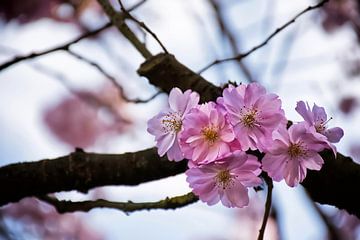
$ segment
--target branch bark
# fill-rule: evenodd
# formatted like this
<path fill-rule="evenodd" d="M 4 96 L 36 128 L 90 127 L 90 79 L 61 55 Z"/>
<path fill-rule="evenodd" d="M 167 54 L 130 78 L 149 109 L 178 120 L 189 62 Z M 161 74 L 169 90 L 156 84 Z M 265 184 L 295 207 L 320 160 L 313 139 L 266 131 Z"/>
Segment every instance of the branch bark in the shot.
<path fill-rule="evenodd" d="M 148 59 L 148 60 L 143 63 L 137 71 L 139 75 L 147 78 L 151 84 L 158 87 L 163 91 L 169 93 L 173 87 L 178 87 L 184 91 L 188 89 L 201 93 L 200 97 L 200 101 L 203 102 L 214 100 L 222 94 L 222 89 L 212 84 L 199 75 L 194 72 L 179 62 L 173 55 L 169 54 L 162 53 Z"/>
<path fill-rule="evenodd" d="M 0 187 L 1 191 L 0 206 L 31 196 L 38 196 L 61 191 L 76 190 L 85 192 L 95 187 L 110 185 L 134 185 L 168 177 L 182 173 L 187 169 L 186 161 L 178 162 L 170 162 L 164 157 L 159 157 L 155 148 L 145 150 L 133 153 L 117 154 L 104 154 L 86 153 L 82 151 L 77 151 L 69 155 L 55 159 L 13 164 L 0 168 Z M 309 193 L 314 201 L 324 204 L 329 204 L 344 209 L 360 218 L 360 190 L 358 186 L 360 179 L 360 166 L 338 152 L 336 160 L 331 151 L 325 151 L 320 154 L 324 158 L 325 163 L 321 171 L 310 171 L 302 184 Z"/>
<path fill-rule="evenodd" d="M 87 212 L 95 208 L 107 208 L 116 209 L 122 211 L 127 214 L 131 212 L 143 210 L 148 210 L 161 209 L 166 210 L 171 209 L 175 210 L 175 209 L 187 206 L 198 201 L 198 197 L 191 192 L 181 196 L 172 197 L 170 198 L 168 197 L 162 200 L 154 202 L 134 202 L 130 201 L 126 202 L 115 202 L 109 201 L 102 199 L 85 201 L 79 202 L 75 202 L 63 200 L 59 200 L 53 197 L 46 196 L 38 197 L 41 200 L 50 204 L 54 206 L 56 210 L 60 213 L 74 212 L 77 211 Z"/>
<path fill-rule="evenodd" d="M 51 160 L 50 159 L 34 162 L 17 163 L 8 165 L 0 168 L 0 187 L 1 191 L 0 202 L 0 206 L 4 205 L 11 202 L 16 202 L 25 197 L 34 196 L 39 196 L 54 192 L 75 190 L 86 192 L 92 188 L 100 186 L 111 185 L 136 185 L 150 181 L 164 178 L 184 172 L 187 165 L 185 161 L 175 163 L 168 161 L 166 157 L 160 158 L 155 148 L 145 150 L 133 153 L 115 154 L 104 154 L 88 153 L 78 150 L 68 155 Z"/>

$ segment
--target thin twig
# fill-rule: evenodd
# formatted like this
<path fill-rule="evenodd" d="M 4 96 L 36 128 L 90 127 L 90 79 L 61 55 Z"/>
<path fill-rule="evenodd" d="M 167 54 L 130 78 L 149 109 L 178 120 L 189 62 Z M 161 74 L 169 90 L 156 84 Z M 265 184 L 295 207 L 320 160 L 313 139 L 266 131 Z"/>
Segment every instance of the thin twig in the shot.
<path fill-rule="evenodd" d="M 121 98 L 130 103 L 146 103 L 152 100 L 160 94 L 163 93 L 160 91 L 156 92 L 156 93 L 147 99 L 141 99 L 137 98 L 133 99 L 129 99 L 125 94 L 123 87 L 119 84 L 115 78 L 104 70 L 100 65 L 93 61 L 87 58 L 80 55 L 69 49 L 66 51 L 71 55 L 84 62 L 94 67 L 108 79 L 112 82 L 112 83 L 119 91 Z"/>
<path fill-rule="evenodd" d="M 233 54 L 237 54 L 240 50 L 239 42 L 232 33 L 226 22 L 223 11 L 222 7 L 218 0 L 209 0 L 210 5 L 213 7 L 219 27 L 224 36 L 229 40 L 230 46 L 233 53 Z M 249 82 L 253 82 L 255 81 L 250 71 L 244 62 L 238 61 L 238 65 L 240 69 Z"/>
<path fill-rule="evenodd" d="M 125 22 L 124 14 L 121 14 L 115 11 L 113 7 L 108 0 L 97 0 L 98 2 L 102 7 L 107 16 L 109 17 L 111 21 L 128 41 L 134 46 L 137 50 L 145 59 L 149 59 L 152 55 L 152 54 L 133 32 L 127 25 Z"/>
<path fill-rule="evenodd" d="M 299 13 L 293 18 L 278 28 L 265 39 L 265 40 L 248 51 L 243 53 L 241 53 L 233 57 L 223 59 L 219 59 L 215 60 L 214 61 L 203 68 L 197 73 L 202 73 L 214 65 L 230 61 L 235 61 L 233 60 L 239 61 L 248 56 L 257 50 L 261 48 L 267 44 L 272 38 L 278 34 L 283 30 L 293 23 L 301 16 L 307 12 L 321 7 L 330 0 L 324 0 L 319 3 L 315 5 L 311 6 L 308 7 Z"/>
<path fill-rule="evenodd" d="M 8 61 L 0 65 L 0 71 L 1 71 L 13 65 L 22 61 L 23 61 L 36 58 L 50 53 L 62 50 L 67 50 L 69 49 L 71 45 L 75 44 L 84 39 L 89 37 L 94 36 L 103 31 L 111 27 L 114 23 L 110 22 L 105 24 L 101 27 L 95 30 L 87 32 L 80 36 L 68 42 L 57 47 L 53 48 L 43 51 L 35 53 L 31 53 L 27 55 L 19 56 L 17 56 L 11 60 Z M 147 1 L 143 0 L 136 4 L 130 8 L 129 8 L 128 12 L 134 10 Z M 120 20 L 125 18 L 126 16 L 122 14 L 116 18 L 120 19 Z"/>
<path fill-rule="evenodd" d="M 273 183 L 271 178 L 265 174 L 264 175 L 264 179 L 267 185 L 267 194 L 265 206 L 265 210 L 261 227 L 259 231 L 259 233 L 258 240 L 263 240 L 266 226 L 268 218 L 270 214 L 271 205 L 272 199 L 272 195 Z"/>
<path fill-rule="evenodd" d="M 161 47 L 165 53 L 169 53 L 168 52 L 166 48 L 162 43 L 157 36 L 151 29 L 147 27 L 144 22 L 138 20 L 130 14 L 128 10 L 125 9 L 124 5 L 121 0 L 118 0 L 119 3 L 122 11 L 127 17 L 129 19 L 135 22 L 136 23 L 151 35 L 158 43 Z"/>
<path fill-rule="evenodd" d="M 0 71 L 1 71 L 13 65 L 22 61 L 36 58 L 50 53 L 62 50 L 68 50 L 70 46 L 86 38 L 88 38 L 97 34 L 111 27 L 113 25 L 110 23 L 106 23 L 106 24 L 99 28 L 93 31 L 88 32 L 78 37 L 77 38 L 57 47 L 46 50 L 41 52 L 33 53 L 27 55 L 21 56 L 17 56 L 13 59 L 0 65 Z"/>
<path fill-rule="evenodd" d="M 87 212 L 95 208 L 107 208 L 116 209 L 124 212 L 127 214 L 131 212 L 142 210 L 165 209 L 163 210 L 171 209 L 175 209 L 183 207 L 189 205 L 198 201 L 198 197 L 191 192 L 190 193 L 180 196 L 169 198 L 168 197 L 162 200 L 154 202 L 140 202 L 136 203 L 131 201 L 125 202 L 114 202 L 101 199 L 91 201 L 75 202 L 71 201 L 59 200 L 57 198 L 48 196 L 43 196 L 37 197 L 41 200 L 50 204 L 54 206 L 56 210 L 60 213 L 73 212 L 78 211 Z"/>

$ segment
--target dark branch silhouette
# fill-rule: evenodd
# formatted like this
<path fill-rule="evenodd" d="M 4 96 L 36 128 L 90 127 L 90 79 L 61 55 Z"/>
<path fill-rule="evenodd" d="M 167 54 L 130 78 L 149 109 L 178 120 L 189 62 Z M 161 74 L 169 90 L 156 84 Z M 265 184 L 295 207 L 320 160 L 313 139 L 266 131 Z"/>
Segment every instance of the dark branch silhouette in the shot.
<path fill-rule="evenodd" d="M 55 197 L 45 196 L 37 197 L 40 199 L 54 206 L 56 210 L 60 213 L 74 212 L 77 211 L 87 212 L 95 208 L 107 208 L 116 209 L 122 211 L 126 214 L 136 211 L 145 210 L 150 210 L 161 209 L 166 210 L 171 209 L 175 209 L 187 206 L 199 200 L 192 192 L 181 196 L 172 197 L 170 198 L 168 197 L 162 200 L 154 202 L 134 202 L 130 201 L 126 202 L 117 202 L 109 201 L 102 199 L 77 202 L 56 199 Z"/>
<path fill-rule="evenodd" d="M 265 231 L 267 222 L 269 217 L 272 203 L 272 198 L 273 182 L 271 178 L 265 174 L 262 175 L 264 175 L 263 177 L 266 183 L 267 187 L 267 195 L 265 205 L 265 209 L 262 223 L 261 227 L 259 231 L 258 240 L 263 240 L 264 238 Z"/>

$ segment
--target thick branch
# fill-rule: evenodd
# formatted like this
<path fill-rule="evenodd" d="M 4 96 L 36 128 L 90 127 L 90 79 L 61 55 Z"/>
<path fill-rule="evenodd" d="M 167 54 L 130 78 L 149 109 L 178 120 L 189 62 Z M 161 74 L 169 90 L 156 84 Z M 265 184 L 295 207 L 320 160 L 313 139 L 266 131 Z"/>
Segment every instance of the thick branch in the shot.
<path fill-rule="evenodd" d="M 154 202 L 134 202 L 130 201 L 126 202 L 114 202 L 101 199 L 90 201 L 75 202 L 71 201 L 59 200 L 55 198 L 47 196 L 39 197 L 38 198 L 54 206 L 59 213 L 62 213 L 80 211 L 87 212 L 95 208 L 108 208 L 115 209 L 128 213 L 141 210 L 145 210 L 162 209 L 166 210 L 171 209 L 175 209 L 183 207 L 198 201 L 198 198 L 194 194 L 190 192 L 190 193 L 180 196 L 170 198 L 168 197 L 162 200 Z"/>
<path fill-rule="evenodd" d="M 320 171 L 309 171 L 307 176 L 302 184 L 308 192 L 313 200 L 322 204 L 327 204 L 335 206 L 341 209 L 344 209 L 360 218 L 360 190 L 359 186 L 360 180 L 360 165 L 353 162 L 351 158 L 338 153 L 335 160 L 331 151 L 326 151 L 321 154 L 326 163 L 324 165 Z"/>
<path fill-rule="evenodd" d="M 164 91 L 169 93 L 173 87 L 178 87 L 184 91 L 188 89 L 191 89 L 201 94 L 201 101 L 204 102 L 214 100 L 221 95 L 222 91 L 221 89 L 210 83 L 200 76 L 179 62 L 177 60 L 173 55 L 161 53 L 149 59 L 141 65 L 138 70 L 138 74 L 147 78 L 150 83 L 158 87 Z"/>
<path fill-rule="evenodd" d="M 0 168 L 0 187 L 1 191 L 0 202 L 0 206 L 10 202 L 14 202 L 28 196 L 37 196 L 60 191 L 77 190 L 85 192 L 94 187 L 109 185 L 134 185 L 175 175 L 186 171 L 186 161 L 178 162 L 170 162 L 165 157 L 161 158 L 157 155 L 156 149 L 152 148 L 140 152 L 115 155 L 97 154 L 78 151 L 69 155 L 52 160 L 44 160 L 36 162 L 13 164 Z M 350 213 L 360 217 L 360 209 L 358 204 L 360 201 L 360 188 L 357 186 L 360 181 L 360 165 L 353 162 L 350 158 L 338 153 L 336 160 L 330 151 L 324 151 L 321 155 L 325 159 L 325 163 L 321 171 L 310 171 L 303 184 L 303 185 L 312 197 L 314 201 L 324 204 L 329 204 L 348 211 Z"/>
<path fill-rule="evenodd" d="M 186 161 L 175 163 L 169 161 L 164 157 L 160 159 L 155 148 L 145 150 L 133 153 L 115 154 L 102 154 L 88 153 L 78 150 L 70 155 L 51 160 L 44 160 L 36 162 L 29 162 L 12 164 L 0 168 L 0 187 L 1 191 L 0 200 L 0 206 L 11 202 L 15 202 L 25 197 L 43 195 L 54 192 L 74 190 L 85 192 L 94 187 L 109 185 L 134 185 L 175 175 L 184 172 L 186 168 Z"/>

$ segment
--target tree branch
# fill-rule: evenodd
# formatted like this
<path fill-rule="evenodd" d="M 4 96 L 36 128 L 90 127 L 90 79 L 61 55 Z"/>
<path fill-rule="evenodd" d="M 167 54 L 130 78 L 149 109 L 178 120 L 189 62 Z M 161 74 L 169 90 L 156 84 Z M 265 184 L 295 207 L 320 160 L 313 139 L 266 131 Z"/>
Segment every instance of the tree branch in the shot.
<path fill-rule="evenodd" d="M 164 157 L 159 157 L 155 148 L 142 151 L 115 155 L 88 153 L 79 150 L 69 155 L 52 160 L 44 160 L 36 162 L 18 163 L 5 166 L 0 168 L 0 187 L 1 191 L 0 206 L 17 201 L 25 197 L 43 195 L 54 192 L 74 190 L 85 192 L 94 187 L 110 185 L 134 185 L 171 176 L 182 173 L 187 169 L 186 161 L 176 162 L 170 162 Z M 358 204 L 360 200 L 360 190 L 358 186 L 360 179 L 360 165 L 353 162 L 350 158 L 338 153 L 336 160 L 330 150 L 321 153 L 325 163 L 321 171 L 310 171 L 302 184 L 310 194 L 313 200 L 323 204 L 329 204 L 344 209 L 360 218 L 360 209 Z"/>
<path fill-rule="evenodd" d="M 139 69 L 137 70 L 138 74 L 147 78 L 151 84 L 155 85 L 163 91 L 169 93 L 173 87 L 178 87 L 184 91 L 188 89 L 191 89 L 200 93 L 200 98 L 201 102 L 204 102 L 212 100 L 216 100 L 217 97 L 221 95 L 222 89 L 210 83 L 200 76 L 179 62 L 177 60 L 173 55 L 161 53 L 149 59 L 141 65 Z"/>
<path fill-rule="evenodd" d="M 59 200 L 53 197 L 45 196 L 38 197 L 39 199 L 48 203 L 54 206 L 56 210 L 60 213 L 74 212 L 77 211 L 87 212 L 95 208 L 107 208 L 116 209 L 124 212 L 127 214 L 131 212 L 142 210 L 147 210 L 162 209 L 166 210 L 171 209 L 175 209 L 179 208 L 195 203 L 199 199 L 191 191 L 190 193 L 180 196 L 170 198 L 168 197 L 162 200 L 154 202 L 134 202 L 130 201 L 126 202 L 114 202 L 101 199 L 90 201 L 75 202 L 71 201 Z"/>
<path fill-rule="evenodd" d="M 262 42 L 246 52 L 242 53 L 239 54 L 233 57 L 223 59 L 219 59 L 215 60 L 206 66 L 201 69 L 198 73 L 202 73 L 214 65 L 230 61 L 235 61 L 233 60 L 239 61 L 248 56 L 257 50 L 265 46 L 271 39 L 293 23 L 301 16 L 307 12 L 321 7 L 330 0 L 324 0 L 319 3 L 315 5 L 311 6 L 308 7 L 299 13 L 293 18 L 278 28 L 272 33 Z"/>
<path fill-rule="evenodd" d="M 184 172 L 187 167 L 186 161 L 178 162 L 169 162 L 166 157 L 160 158 L 155 148 L 145 150 L 133 153 L 115 154 L 106 154 L 86 153 L 78 149 L 69 155 L 50 160 L 48 159 L 36 162 L 15 163 L 0 168 L 0 187 L 1 191 L 0 200 L 0 206 L 4 205 L 11 202 L 16 202 L 25 197 L 45 195 L 54 192 L 75 190 L 86 192 L 95 187 L 110 185 L 136 185 L 150 181 L 168 177 Z"/>
<path fill-rule="evenodd" d="M 267 174 L 263 174 L 263 177 L 267 185 L 267 194 L 264 213 L 262 224 L 261 227 L 259 231 L 258 240 L 263 240 L 266 226 L 268 218 L 270 214 L 271 207 L 272 201 L 272 196 L 273 184 L 272 180 Z"/>
<path fill-rule="evenodd" d="M 101 27 L 95 30 L 86 33 L 78 37 L 73 40 L 54 48 L 39 52 L 21 56 L 16 56 L 15 58 L 0 65 L 0 71 L 1 71 L 13 65 L 22 61 L 33 59 L 51 53 L 62 50 L 67 50 L 69 49 L 71 45 L 75 44 L 84 39 L 94 36 L 103 31 L 111 27 L 112 27 L 113 23 L 110 22 L 105 24 Z M 134 10 L 139 7 L 144 3 L 147 2 L 143 0 L 134 5 L 130 8 L 129 7 L 128 12 Z M 117 14 L 116 18 L 117 22 L 123 22 L 123 21 L 126 16 L 123 14 Z"/>
<path fill-rule="evenodd" d="M 100 65 L 93 61 L 80 55 L 73 51 L 69 49 L 68 48 L 67 52 L 74 57 L 86 63 L 95 68 L 108 79 L 111 81 L 111 82 L 119 92 L 121 98 L 127 102 L 130 103 L 137 103 L 135 104 L 142 103 L 146 103 L 152 100 L 160 94 L 163 93 L 159 91 L 154 94 L 147 99 L 141 99 L 137 98 L 133 99 L 128 98 L 125 93 L 123 88 L 117 81 L 114 77 L 105 71 Z"/>
<path fill-rule="evenodd" d="M 143 57 L 146 59 L 150 58 L 152 55 L 151 53 L 146 47 L 137 37 L 126 24 L 125 21 L 124 15 L 119 13 L 115 11 L 111 5 L 108 0 L 98 0 L 98 2 L 102 7 L 104 11 L 110 19 L 111 21 L 117 28 L 122 34 L 123 36 L 127 38 Z"/>
<path fill-rule="evenodd" d="M 106 23 L 106 24 L 99 28 L 93 31 L 88 32 L 64 44 L 57 47 L 46 50 L 41 52 L 33 53 L 27 55 L 21 56 L 17 56 L 13 59 L 0 65 L 0 71 L 1 71 L 13 65 L 22 61 L 33 59 L 51 53 L 62 50 L 68 50 L 71 45 L 75 44 L 84 39 L 95 35 L 111 27 L 113 23 Z"/>
<path fill-rule="evenodd" d="M 219 4 L 220 0 L 209 0 L 209 3 L 213 9 L 214 10 L 217 21 L 217 22 L 222 33 L 228 40 L 229 41 L 232 52 L 233 55 L 237 54 L 240 50 L 239 42 L 232 33 L 227 23 L 221 4 Z M 255 80 L 253 77 L 251 72 L 244 62 L 238 61 L 238 65 L 240 69 L 249 82 L 254 82 Z"/>
<path fill-rule="evenodd" d="M 158 43 L 162 49 L 165 53 L 169 53 L 168 52 L 166 48 L 163 44 L 159 39 L 155 33 L 149 28 L 147 26 L 145 23 L 138 20 L 130 14 L 128 10 L 126 10 L 121 0 L 118 0 L 119 3 L 122 11 L 127 17 L 129 19 L 135 22 L 136 23 L 153 37 Z"/>

